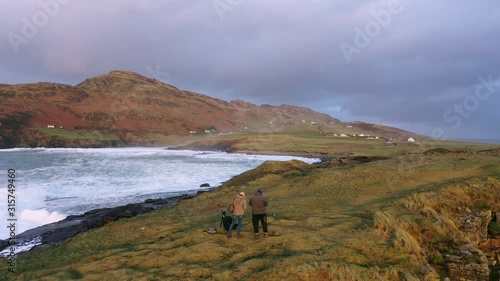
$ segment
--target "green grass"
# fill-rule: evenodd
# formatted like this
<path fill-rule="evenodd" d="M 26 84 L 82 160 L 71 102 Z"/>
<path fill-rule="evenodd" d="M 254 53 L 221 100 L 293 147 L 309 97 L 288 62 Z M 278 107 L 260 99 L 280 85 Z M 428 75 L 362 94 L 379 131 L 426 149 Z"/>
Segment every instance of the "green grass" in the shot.
<path fill-rule="evenodd" d="M 500 224 L 496 222 L 491 222 L 488 226 L 488 232 L 493 235 L 499 235 L 500 233 Z"/>
<path fill-rule="evenodd" d="M 84 139 L 107 140 L 119 140 L 115 133 L 103 133 L 95 131 L 96 132 L 83 132 L 69 131 L 64 129 L 54 128 L 39 128 L 38 130 L 48 135 L 61 137 L 73 139 Z"/>
<path fill-rule="evenodd" d="M 475 151 L 495 148 L 499 147 L 498 145 L 435 140 L 421 140 L 419 145 L 413 145 L 405 142 L 401 142 L 396 145 L 387 143 L 382 139 L 370 139 L 358 137 L 335 137 L 317 132 L 305 131 L 288 131 L 290 132 L 268 133 L 245 132 L 229 135 L 220 135 L 203 138 L 198 138 L 193 141 L 199 144 L 209 144 L 216 145 L 217 143 L 228 142 L 232 143 L 231 149 L 234 151 L 246 151 L 266 153 L 278 152 L 283 153 L 304 153 L 328 155 L 344 155 L 349 154 L 354 155 L 377 156 L 395 156 L 407 153 L 420 153 L 435 148 L 444 148 L 450 150 L 470 150 Z"/>

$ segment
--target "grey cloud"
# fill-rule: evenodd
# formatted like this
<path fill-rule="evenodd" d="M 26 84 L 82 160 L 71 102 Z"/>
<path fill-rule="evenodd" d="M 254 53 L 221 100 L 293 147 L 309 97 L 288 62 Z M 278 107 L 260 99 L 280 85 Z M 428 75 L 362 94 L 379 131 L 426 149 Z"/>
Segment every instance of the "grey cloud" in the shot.
<path fill-rule="evenodd" d="M 15 83 L 42 80 L 75 84 L 86 78 L 116 69 L 126 69 L 148 75 L 147 68 L 158 66 L 170 75 L 163 80 L 182 88 L 229 100 L 238 98 L 260 103 L 281 104 L 285 103 L 306 106 L 348 120 L 361 120 L 400 125 L 406 129 L 429 135 L 435 127 L 449 128 L 450 123 L 442 120 L 443 112 L 469 95 L 474 95 L 478 75 L 500 77 L 498 43 L 500 36 L 500 5 L 496 0 L 460 3 L 454 1 L 400 1 L 402 9 L 359 54 L 353 54 L 351 64 L 347 62 L 339 46 L 341 42 L 353 43 L 356 27 L 363 29 L 373 18 L 372 13 L 387 8 L 391 0 L 369 1 L 281 1 L 245 0 L 225 13 L 222 22 L 213 6 L 213 1 L 133 1 L 129 0 L 87 1 L 69 1 L 29 43 L 19 45 L 20 52 L 15 54 L 7 37 L 8 32 L 20 32 L 23 23 L 21 17 L 31 18 L 40 8 L 37 0 L 4 2 L 1 12 L 0 35 L 5 35 L 0 42 L 0 83 Z M 472 133 L 481 138 L 500 138 L 498 123 L 499 88 L 463 124 L 460 130 L 451 130 L 452 137 L 466 137 Z M 336 106 L 341 111 L 331 111 Z"/>

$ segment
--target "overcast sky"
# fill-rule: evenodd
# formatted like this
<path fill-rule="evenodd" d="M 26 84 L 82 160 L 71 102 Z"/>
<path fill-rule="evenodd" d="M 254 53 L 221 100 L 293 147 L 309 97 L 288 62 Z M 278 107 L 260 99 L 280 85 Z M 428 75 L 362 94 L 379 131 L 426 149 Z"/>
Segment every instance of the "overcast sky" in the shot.
<path fill-rule="evenodd" d="M 308 107 L 346 121 L 365 121 L 394 126 L 442 139 L 468 138 L 475 139 L 500 139 L 500 4 L 499 0 L 483 1 L 382 0 L 378 1 L 346 0 L 342 1 L 324 0 L 204 0 L 24 0 L 20 1 L 1 1 L 0 17 L 0 83 L 12 84 L 43 81 L 76 84 L 87 78 L 118 69 L 132 71 L 159 79 L 178 87 L 226 100 L 241 99 L 258 104 L 289 104 Z"/>

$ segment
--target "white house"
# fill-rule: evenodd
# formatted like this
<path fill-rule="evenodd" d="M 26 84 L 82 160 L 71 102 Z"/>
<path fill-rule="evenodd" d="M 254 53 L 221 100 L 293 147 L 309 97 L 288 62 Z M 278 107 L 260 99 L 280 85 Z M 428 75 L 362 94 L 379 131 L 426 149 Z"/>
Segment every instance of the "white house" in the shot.
<path fill-rule="evenodd" d="M 410 137 L 410 139 L 409 137 L 407 141 L 413 143 L 416 141 L 414 139 Z"/>
<path fill-rule="evenodd" d="M 55 125 L 47 125 L 47 128 L 55 128 Z"/>
<path fill-rule="evenodd" d="M 195 131 L 190 131 L 190 134 L 195 134 L 197 132 Z"/>

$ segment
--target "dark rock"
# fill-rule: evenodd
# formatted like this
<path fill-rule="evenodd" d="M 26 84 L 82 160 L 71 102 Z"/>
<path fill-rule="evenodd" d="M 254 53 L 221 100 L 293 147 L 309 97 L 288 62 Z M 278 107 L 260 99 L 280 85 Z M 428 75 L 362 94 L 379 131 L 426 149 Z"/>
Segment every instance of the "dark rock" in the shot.
<path fill-rule="evenodd" d="M 494 212 L 494 219 L 493 221 L 497 223 L 500 223 L 500 212 Z"/>
<path fill-rule="evenodd" d="M 74 220 L 76 221 L 71 221 L 58 227 L 51 228 L 50 230 L 45 232 L 41 235 L 42 239 L 42 243 L 49 244 L 56 244 L 74 236 L 79 233 L 88 230 L 87 224 L 82 220 Z"/>
<path fill-rule="evenodd" d="M 118 216 L 119 217 L 132 217 L 135 215 L 130 211 L 124 211 L 126 212 L 119 213 Z"/>
<path fill-rule="evenodd" d="M 210 187 L 210 184 L 208 183 L 204 183 L 199 186 L 201 187 Z"/>
<path fill-rule="evenodd" d="M 6 246 L 9 246 L 9 240 L 0 240 L 0 249 L 4 249 L 8 247 Z"/>
<path fill-rule="evenodd" d="M 465 213 L 459 217 L 458 222 L 459 229 L 466 237 L 466 239 L 469 243 L 461 245 L 458 247 L 447 247 L 443 256 L 446 266 L 447 276 L 452 280 L 498 280 L 490 278 L 495 269 L 497 250 L 497 245 L 488 236 L 487 227 L 492 218 L 492 212 L 488 210 L 471 210 L 466 207 Z"/>
<path fill-rule="evenodd" d="M 461 230 L 465 232 L 465 234 L 469 237 L 470 241 L 477 245 L 484 241 L 488 238 L 488 224 L 492 218 L 492 212 L 489 210 L 485 210 L 483 211 L 477 211 L 473 214 L 468 214 L 463 216 L 459 218 L 459 225 Z"/>

